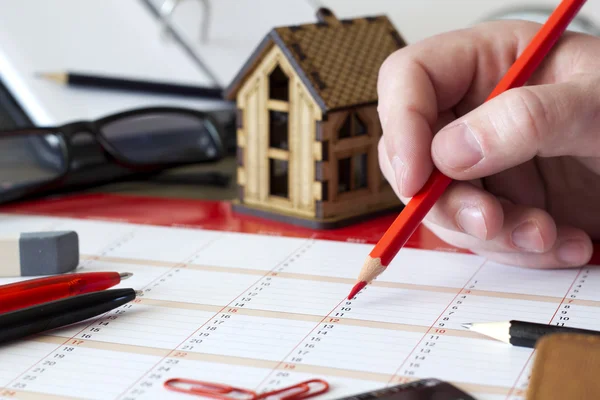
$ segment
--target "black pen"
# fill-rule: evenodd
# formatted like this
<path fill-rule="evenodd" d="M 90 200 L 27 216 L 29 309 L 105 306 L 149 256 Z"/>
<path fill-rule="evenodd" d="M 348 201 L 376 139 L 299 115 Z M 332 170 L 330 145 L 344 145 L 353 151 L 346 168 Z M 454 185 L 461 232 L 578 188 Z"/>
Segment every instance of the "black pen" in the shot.
<path fill-rule="evenodd" d="M 199 86 L 161 82 L 95 75 L 89 75 L 81 73 L 69 72 L 60 72 L 56 73 L 42 73 L 37 75 L 43 78 L 63 85 L 96 88 L 107 90 L 118 90 L 130 92 L 141 92 L 168 95 L 193 97 L 201 99 L 224 100 L 223 92 L 221 88 L 217 87 L 211 87 Z"/>
<path fill-rule="evenodd" d="M 6 313 L 0 315 L 0 343 L 22 338 L 45 331 L 65 326 L 97 316 L 123 305 L 135 299 L 138 292 L 131 288 L 106 290 L 74 296 Z"/>
<path fill-rule="evenodd" d="M 557 333 L 575 333 L 599 336 L 600 332 L 592 330 L 570 327 L 511 320 L 510 321 L 479 323 L 472 323 L 462 324 L 463 327 L 470 330 L 491 338 L 519 347 L 535 348 L 537 341 L 546 335 Z"/>

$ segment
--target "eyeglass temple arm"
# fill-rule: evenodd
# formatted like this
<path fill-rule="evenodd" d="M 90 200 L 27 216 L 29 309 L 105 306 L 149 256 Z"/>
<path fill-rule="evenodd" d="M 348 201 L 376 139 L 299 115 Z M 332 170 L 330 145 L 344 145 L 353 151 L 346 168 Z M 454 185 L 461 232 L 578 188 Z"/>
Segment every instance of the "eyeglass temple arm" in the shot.
<path fill-rule="evenodd" d="M 198 0 L 204 9 L 202 25 L 201 42 L 206 43 L 208 39 L 209 29 L 210 16 L 211 12 L 211 6 L 209 0 Z M 183 0 L 165 0 L 162 4 L 159 12 L 163 20 L 163 25 L 167 28 L 168 21 L 171 17 L 175 9 L 180 3 Z"/>

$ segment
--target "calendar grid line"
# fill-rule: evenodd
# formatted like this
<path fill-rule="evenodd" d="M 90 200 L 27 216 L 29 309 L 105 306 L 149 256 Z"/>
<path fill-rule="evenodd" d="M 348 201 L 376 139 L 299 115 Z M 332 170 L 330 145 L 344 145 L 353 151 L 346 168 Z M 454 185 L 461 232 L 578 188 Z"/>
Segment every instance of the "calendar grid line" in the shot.
<path fill-rule="evenodd" d="M 26 219 L 27 229 L 76 230 L 79 235 L 84 271 L 133 272 L 133 277 L 118 286 L 145 289 L 141 297 L 103 316 L 25 339 L 0 350 L 0 362 L 12 367 L 0 370 L 0 381 L 12 383 L 6 389 L 21 393 L 18 398 L 67 398 L 81 392 L 92 399 L 147 400 L 151 398 L 180 399 L 176 393 L 166 392 L 162 384 L 169 378 L 184 377 L 250 388 L 257 387 L 262 391 L 281 388 L 311 378 L 323 378 L 332 384 L 324 399 L 334 399 L 428 377 L 436 377 L 466 390 L 479 400 L 503 399 L 511 392 L 510 400 L 519 400 L 526 386 L 531 349 L 510 346 L 463 328 L 460 323 L 519 319 L 600 329 L 600 296 L 592 289 L 600 280 L 600 270 L 535 270 L 502 265 L 466 252 L 428 251 L 409 248 L 381 280 L 377 280 L 352 299 L 346 299 L 348 291 L 370 246 L 366 244 L 297 237 L 273 237 L 253 234 L 70 219 L 48 219 L 38 216 Z M 19 223 L 20 216 L 0 217 L 0 230 L 14 230 Z M 114 365 L 123 365 L 122 373 L 115 373 Z M 88 372 L 98 370 L 97 379 Z"/>
<path fill-rule="evenodd" d="M 95 348 L 99 348 L 123 352 L 131 352 L 152 355 L 162 355 L 164 351 L 164 348 L 157 347 L 141 346 L 114 343 L 102 341 L 86 340 L 83 342 L 92 343 L 106 343 L 108 346 L 98 346 Z M 449 336 L 478 339 L 485 341 L 493 342 L 494 340 L 484 336 L 459 330 L 451 329 L 446 329 L 445 334 Z M 59 338 L 69 340 L 73 338 L 57 335 L 53 336 L 44 336 L 34 337 L 29 340 L 47 343 L 57 343 Z M 409 330 L 407 329 L 397 329 L 403 332 L 418 332 L 427 334 L 429 329 L 427 326 L 421 326 L 420 329 Z M 204 354 L 202 352 L 190 351 L 188 353 Z M 336 324 L 343 324 L 344 320 L 340 319 Z M 384 329 L 391 329 L 389 328 L 381 328 Z M 147 349 L 144 351 L 141 349 Z"/>
<path fill-rule="evenodd" d="M 6 385 L 6 387 L 10 386 L 14 382 L 18 380 L 19 378 L 36 365 L 51 354 L 57 351 L 61 347 L 73 340 L 80 334 L 87 329 L 97 321 L 102 319 L 106 315 L 111 313 L 113 311 L 109 311 L 104 313 L 93 319 L 68 339 L 59 345 L 54 349 L 21 373 Z M 128 231 L 120 237 L 122 239 L 117 239 L 109 243 L 101 252 L 105 252 L 112 248 L 119 243 L 124 239 L 126 240 L 132 233 L 134 231 L 133 229 L 130 231 Z M 152 281 L 142 288 L 143 290 L 157 280 L 161 278 L 160 277 Z M 168 271 L 161 275 L 162 276 L 166 275 Z"/>
<path fill-rule="evenodd" d="M 68 344 L 69 341 L 74 341 L 78 346 L 106 350 L 130 353 L 161 356 L 162 357 L 167 356 L 174 351 L 172 348 L 165 348 L 114 343 L 106 341 L 102 341 L 87 339 L 75 339 L 71 337 L 66 337 L 58 335 L 54 336 L 42 336 L 33 338 L 30 340 L 48 343 L 57 343 L 64 344 L 65 338 Z M 190 350 L 185 353 L 191 358 L 197 357 L 200 360 L 204 354 L 211 354 L 203 352 Z M 476 338 L 485 341 L 493 342 L 493 340 L 482 336 L 477 336 L 473 335 L 472 338 Z M 427 334 L 429 329 L 427 327 L 423 327 L 424 329 L 418 332 Z M 455 335 L 458 337 L 467 337 L 462 335 Z M 317 326 L 324 321 L 322 320 Z M 336 322 L 336 324 L 341 322 Z"/>
<path fill-rule="evenodd" d="M 0 396 L 15 397 L 19 398 L 21 400 L 80 400 L 82 399 L 77 397 L 63 396 L 57 396 L 45 393 L 29 391 L 11 390 L 6 389 L 0 392 Z"/>
<path fill-rule="evenodd" d="M 512 395 L 515 390 L 519 380 L 534 356 L 535 352 L 535 348 L 529 356 L 511 387 L 506 399 L 508 399 Z M 582 272 L 584 268 L 580 267 L 578 272 L 569 286 L 562 300 L 549 320 L 548 323 L 551 323 L 561 306 L 572 289 L 573 286 Z"/>
<path fill-rule="evenodd" d="M 262 277 L 252 284 L 230 301 L 229 303 L 225 305 L 216 313 L 196 330 L 182 341 L 173 349 L 167 355 L 162 358 L 143 374 L 134 382 L 130 385 L 115 398 L 116 400 L 124 395 L 138 383 L 146 374 L 154 369 L 158 365 L 166 358 L 177 353 L 176 349 L 184 343 L 198 331 L 208 324 L 210 320 L 227 308 L 232 303 L 258 282 L 265 276 L 267 276 L 281 264 L 285 263 L 285 261 L 294 255 L 305 244 L 302 244 L 299 248 L 295 250 L 287 257 L 275 266 Z"/>
<path fill-rule="evenodd" d="M 562 298 L 558 296 L 552 296 L 504 291 L 505 292 L 479 289 L 474 289 L 469 293 L 475 296 L 505 298 L 510 299 L 535 301 L 551 303 L 561 302 Z M 415 290 L 419 290 L 431 292 L 450 293 L 456 293 L 457 287 L 447 287 L 388 281 L 381 279 L 370 284 L 374 287 L 382 287 L 398 289 Z M 194 270 L 236 274 L 243 274 L 263 276 L 266 271 L 247 268 L 238 268 L 222 266 L 204 265 L 190 263 L 186 265 L 186 269 Z M 350 278 L 287 272 L 279 272 L 279 277 L 283 278 L 313 281 L 338 283 L 350 285 L 355 282 L 355 278 Z M 94 261 L 100 261 L 119 264 L 131 264 L 143 266 L 165 267 L 170 268 L 177 266 L 173 263 L 145 259 L 141 260 L 119 257 L 95 257 Z M 600 301 L 583 299 L 577 299 L 577 304 L 587 305 L 600 308 Z"/>
<path fill-rule="evenodd" d="M 16 381 L 23 375 L 34 366 L 42 360 L 47 357 L 54 352 L 60 347 L 64 345 L 70 341 L 72 337 L 57 346 L 57 347 L 47 354 L 46 354 L 40 359 L 26 369 L 21 373 L 7 383 L 4 387 L 7 388 Z M 131 231 L 128 231 L 121 236 L 113 241 L 108 243 L 109 244 L 102 249 L 103 252 L 112 247 L 117 243 L 118 243 L 121 238 L 126 238 L 130 235 Z M 84 331 L 87 327 L 86 325 L 76 333 L 78 334 Z M 102 314 L 105 315 L 109 312 Z M 53 225 L 57 226 L 58 224 Z"/>
<path fill-rule="evenodd" d="M 289 357 L 302 343 L 307 337 L 309 337 L 314 330 L 317 329 L 320 324 L 328 318 L 329 314 L 339 306 L 344 300 L 343 298 L 335 307 L 316 324 L 289 352 L 282 360 L 278 361 L 273 369 L 255 388 L 255 390 L 258 390 L 275 370 L 276 370 L 281 366 L 285 364 L 285 359 Z M 295 364 L 294 367 L 295 369 Z"/>
<path fill-rule="evenodd" d="M 336 323 L 345 325 L 369 327 L 402 331 L 427 333 L 430 328 L 430 325 L 415 325 L 391 322 L 383 322 L 341 317 L 337 319 Z M 241 308 L 231 307 L 232 313 L 235 309 L 235 314 L 242 315 L 282 319 L 285 320 L 289 319 L 303 321 L 322 322 L 322 316 L 307 314 L 297 314 L 285 312 L 272 311 L 248 308 Z M 448 328 L 446 333 L 453 336 L 475 338 L 486 340 L 493 340 L 470 331 L 466 330 Z M 210 306 L 211 309 L 214 309 L 216 314 L 222 312 L 223 307 L 215 306 Z M 160 299 L 159 301 L 154 301 L 149 304 L 162 307 Z M 141 304 L 148 304 L 146 299 L 142 299 Z M 207 307 L 198 308 L 204 310 L 209 309 L 208 305 Z"/>
<path fill-rule="evenodd" d="M 283 363 L 278 360 L 269 360 L 250 358 L 235 357 L 217 354 L 205 353 L 198 353 L 192 354 L 189 352 L 186 356 L 187 359 L 201 361 L 207 361 L 230 365 L 252 366 L 273 369 L 271 373 L 279 368 Z M 349 369 L 335 368 L 309 364 L 294 364 L 294 369 L 296 372 L 321 373 L 328 375 L 340 376 L 363 379 L 367 376 L 371 379 L 381 382 L 389 382 L 389 374 L 376 373 L 358 369 Z M 476 385 L 471 384 L 471 386 L 483 390 L 487 388 L 496 390 L 501 388 L 508 392 L 509 386 L 504 387 L 484 384 Z M 108 346 L 101 346 L 103 343 L 97 342 L 94 344 L 100 344 L 100 346 L 92 346 L 88 345 L 91 348 L 114 350 L 111 343 L 107 343 Z M 156 353 L 155 355 L 168 357 L 174 351 L 170 349 L 163 349 L 160 354 Z M 86 344 L 91 344 L 95 341 L 85 340 L 78 340 L 76 346 L 86 346 Z M 406 379 L 411 377 L 399 375 L 395 375 L 396 378 Z M 466 386 L 468 383 L 461 382 L 456 382 Z M 144 354 L 147 352 L 139 352 Z"/>
<path fill-rule="evenodd" d="M 583 271 L 584 267 L 580 267 L 578 272 L 573 281 L 569 287 L 563 298 L 558 306 L 556 310 L 548 322 L 549 323 L 551 323 L 553 319 L 554 319 L 560 308 L 564 303 L 567 297 L 573 288 L 574 285 L 577 280 Z"/>
<path fill-rule="evenodd" d="M 439 315 L 433 322 L 415 345 L 413 348 L 389 379 L 388 385 L 392 383 L 398 373 L 406 363 L 413 353 L 419 346 L 423 341 L 426 336 L 431 330 L 439 319 L 443 316 L 446 311 L 454 302 L 468 284 L 477 274 L 482 268 L 486 261 L 483 262 L 472 275 L 470 279 L 464 284 L 462 289 L 460 289 Z"/>

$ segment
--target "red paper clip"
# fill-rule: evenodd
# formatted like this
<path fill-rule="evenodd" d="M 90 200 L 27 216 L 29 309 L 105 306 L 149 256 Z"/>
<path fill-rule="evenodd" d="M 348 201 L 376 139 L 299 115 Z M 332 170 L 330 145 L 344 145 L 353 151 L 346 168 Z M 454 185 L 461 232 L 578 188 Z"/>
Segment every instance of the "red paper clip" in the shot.
<path fill-rule="evenodd" d="M 165 381 L 164 386 L 170 390 L 189 394 L 193 394 L 220 399 L 257 400 L 257 395 L 255 392 L 222 384 L 192 380 L 190 379 L 175 378 Z M 250 397 L 245 397 L 233 396 L 236 394 L 245 394 Z M 232 395 L 232 397 L 226 395 L 228 394 Z"/>
<path fill-rule="evenodd" d="M 313 380 L 308 380 L 289 387 L 284 388 L 260 394 L 258 398 L 261 399 L 266 399 L 272 397 L 272 396 L 281 394 L 285 392 L 292 392 L 292 393 L 282 397 L 277 397 L 277 399 L 282 400 L 299 400 L 308 398 L 313 397 L 319 395 L 328 391 L 329 387 L 328 382 L 318 379 L 311 379 Z M 323 386 L 320 390 L 316 390 L 311 392 L 310 384 L 315 384 L 313 383 L 320 384 Z"/>
<path fill-rule="evenodd" d="M 173 378 L 165 381 L 164 386 L 169 390 L 218 399 L 228 400 L 232 399 L 239 400 L 259 400 L 263 399 L 276 400 L 301 400 L 316 396 L 329 391 L 329 384 L 325 381 L 318 379 L 309 380 L 284 388 L 258 394 L 256 392 L 223 384 L 179 378 Z M 317 390 L 311 390 L 311 383 L 323 386 Z M 286 391 L 289 394 L 285 395 Z"/>

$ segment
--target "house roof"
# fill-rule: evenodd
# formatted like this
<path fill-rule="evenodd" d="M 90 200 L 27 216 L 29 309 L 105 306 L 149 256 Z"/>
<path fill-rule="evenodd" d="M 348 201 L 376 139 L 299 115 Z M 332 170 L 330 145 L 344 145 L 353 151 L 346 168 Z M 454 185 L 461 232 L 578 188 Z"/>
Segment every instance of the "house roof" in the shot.
<path fill-rule="evenodd" d="M 377 82 L 379 69 L 384 60 L 392 53 L 407 45 L 386 16 L 377 16 L 343 20 L 337 20 L 328 9 L 320 9 L 317 15 L 319 19 L 317 23 L 275 28 L 269 32 L 225 91 L 225 96 L 229 99 L 233 99 L 246 76 L 252 72 L 260 62 L 264 54 L 275 44 L 279 46 L 316 101 L 324 112 L 377 102 Z"/>

